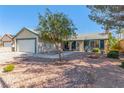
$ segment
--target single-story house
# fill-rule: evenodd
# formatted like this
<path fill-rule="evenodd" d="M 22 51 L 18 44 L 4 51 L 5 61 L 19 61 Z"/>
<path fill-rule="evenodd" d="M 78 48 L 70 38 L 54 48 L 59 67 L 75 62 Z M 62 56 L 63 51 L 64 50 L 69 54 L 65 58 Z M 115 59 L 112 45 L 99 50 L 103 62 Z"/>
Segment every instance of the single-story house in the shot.
<path fill-rule="evenodd" d="M 1 46 L 6 47 L 12 47 L 13 40 L 13 36 L 10 34 L 6 34 L 2 37 L 1 38 L 0 40 Z"/>
<path fill-rule="evenodd" d="M 39 37 L 39 31 L 32 30 L 24 27 L 25 28 L 23 28 L 18 32 L 14 38 L 14 41 L 15 51 L 20 52 L 26 52 L 39 53 L 43 52 L 56 51 L 56 49 L 54 44 L 46 43 L 42 42 Z M 76 51 L 87 51 L 87 49 L 90 49 L 98 47 L 99 48 L 103 50 L 106 50 L 106 45 L 107 45 L 106 43 L 108 39 L 108 35 L 103 33 L 96 33 L 98 34 L 93 34 L 81 35 L 77 36 L 77 38 L 72 39 L 68 40 L 66 43 L 63 43 L 63 50 Z"/>

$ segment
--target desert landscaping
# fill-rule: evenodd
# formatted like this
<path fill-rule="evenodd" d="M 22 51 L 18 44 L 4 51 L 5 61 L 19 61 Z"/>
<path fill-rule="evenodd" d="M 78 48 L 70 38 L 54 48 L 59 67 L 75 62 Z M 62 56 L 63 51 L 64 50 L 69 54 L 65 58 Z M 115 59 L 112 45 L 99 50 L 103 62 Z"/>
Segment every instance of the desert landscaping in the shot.
<path fill-rule="evenodd" d="M 119 67 L 120 63 L 120 60 L 118 59 L 111 59 L 106 57 L 106 55 L 103 56 L 103 55 L 96 59 L 90 58 L 88 57 L 88 53 L 76 52 L 72 53 L 74 54 L 66 55 L 66 56 L 62 58 L 62 62 L 59 62 L 58 59 L 51 59 L 38 57 L 28 56 L 24 54 L 19 54 L 14 57 L 13 55 L 10 59 L 0 65 L 1 70 L 0 71 L 0 87 L 27 88 L 67 88 L 76 87 L 74 88 L 95 87 L 99 88 L 102 87 L 111 87 L 109 88 L 116 87 L 124 87 L 124 69 Z M 15 68 L 12 72 L 5 72 L 1 71 L 3 67 L 4 67 L 8 64 L 14 64 Z"/>

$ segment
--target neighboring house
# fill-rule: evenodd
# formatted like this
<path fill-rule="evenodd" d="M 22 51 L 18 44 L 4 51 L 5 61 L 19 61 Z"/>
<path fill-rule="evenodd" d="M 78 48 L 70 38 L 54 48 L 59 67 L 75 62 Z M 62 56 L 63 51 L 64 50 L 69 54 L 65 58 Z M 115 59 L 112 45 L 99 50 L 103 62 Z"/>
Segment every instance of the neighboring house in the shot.
<path fill-rule="evenodd" d="M 12 47 L 13 40 L 13 36 L 10 34 L 5 34 L 1 39 L 2 46 L 5 47 Z"/>
<path fill-rule="evenodd" d="M 56 51 L 55 45 L 53 44 L 41 42 L 40 38 L 39 37 L 39 31 L 35 31 L 27 28 L 24 28 L 20 30 L 14 38 L 15 46 L 15 51 L 20 52 L 26 52 L 39 53 L 43 52 Z M 103 50 L 107 49 L 106 48 L 107 43 L 106 45 L 106 43 L 108 39 L 108 35 L 106 34 L 101 34 L 97 33 L 99 34 L 90 34 L 77 36 L 77 38 L 68 40 L 66 43 L 63 43 L 63 50 L 78 51 L 87 51 L 89 49 L 95 48 L 99 48 Z"/>
<path fill-rule="evenodd" d="M 0 47 L 2 47 L 2 39 L 1 41 L 2 37 L 0 37 Z"/>

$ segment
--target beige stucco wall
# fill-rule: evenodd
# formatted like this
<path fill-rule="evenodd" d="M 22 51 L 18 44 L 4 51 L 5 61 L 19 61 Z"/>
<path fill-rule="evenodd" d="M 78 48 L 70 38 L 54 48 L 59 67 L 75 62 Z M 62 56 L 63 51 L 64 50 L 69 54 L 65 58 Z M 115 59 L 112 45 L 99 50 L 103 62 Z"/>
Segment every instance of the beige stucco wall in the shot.
<path fill-rule="evenodd" d="M 38 51 L 41 53 L 42 52 L 53 52 L 57 51 L 57 50 L 54 44 L 49 43 L 39 42 L 38 48 L 39 46 L 38 50 L 39 49 Z"/>
<path fill-rule="evenodd" d="M 119 47 L 120 49 L 119 48 L 120 52 L 124 53 L 124 39 L 123 39 L 119 41 Z"/>
<path fill-rule="evenodd" d="M 25 29 L 26 30 L 24 30 L 19 33 L 20 34 L 15 37 L 18 38 L 18 39 L 21 38 L 38 38 L 38 36 L 30 32 Z"/>
<path fill-rule="evenodd" d="M 109 48 L 108 44 L 108 40 L 104 40 L 104 49 L 106 53 L 108 52 Z"/>
<path fill-rule="evenodd" d="M 79 50 L 80 52 L 84 52 L 84 41 L 78 41 L 79 43 Z"/>

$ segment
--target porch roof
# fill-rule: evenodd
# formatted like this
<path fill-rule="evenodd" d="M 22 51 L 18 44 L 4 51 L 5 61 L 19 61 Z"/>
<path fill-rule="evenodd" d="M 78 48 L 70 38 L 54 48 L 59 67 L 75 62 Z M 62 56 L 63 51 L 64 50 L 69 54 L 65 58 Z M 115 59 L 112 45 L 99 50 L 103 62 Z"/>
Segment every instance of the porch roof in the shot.
<path fill-rule="evenodd" d="M 69 39 L 72 40 L 86 40 L 99 39 L 108 39 L 108 35 L 104 33 L 96 33 L 94 34 L 87 34 L 79 35 L 75 38 Z"/>

